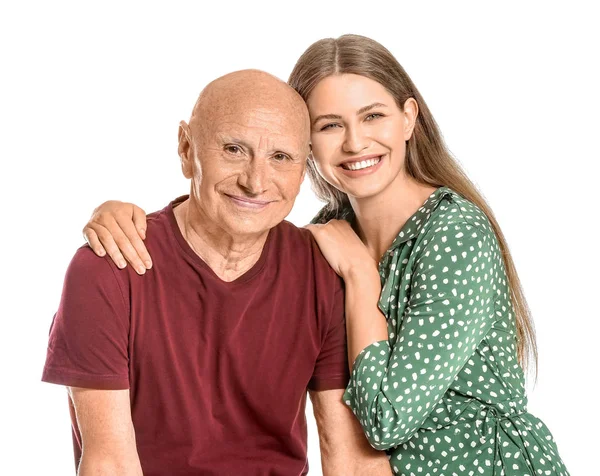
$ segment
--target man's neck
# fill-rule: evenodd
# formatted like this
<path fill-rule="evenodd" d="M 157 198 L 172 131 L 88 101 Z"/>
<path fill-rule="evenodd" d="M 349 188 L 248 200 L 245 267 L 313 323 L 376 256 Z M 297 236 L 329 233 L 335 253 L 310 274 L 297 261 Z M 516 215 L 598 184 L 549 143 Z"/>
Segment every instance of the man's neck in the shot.
<path fill-rule="evenodd" d="M 228 282 L 234 281 L 248 271 L 256 264 L 260 257 L 268 235 L 268 231 L 259 235 L 233 236 L 225 231 L 216 224 L 211 224 L 209 220 L 204 219 L 201 210 L 188 199 L 180 205 L 174 208 L 175 219 L 184 238 L 197 255 L 206 263 L 221 280 Z"/>

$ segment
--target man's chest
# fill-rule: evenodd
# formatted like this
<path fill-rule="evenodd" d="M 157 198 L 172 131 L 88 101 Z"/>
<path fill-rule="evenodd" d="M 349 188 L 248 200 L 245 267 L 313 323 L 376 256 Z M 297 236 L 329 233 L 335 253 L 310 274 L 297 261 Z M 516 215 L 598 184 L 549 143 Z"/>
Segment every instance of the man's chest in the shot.
<path fill-rule="evenodd" d="M 235 391 L 267 402 L 274 396 L 296 399 L 303 395 L 314 370 L 321 346 L 321 337 L 314 298 L 309 291 L 302 292 L 290 285 L 268 279 L 253 286 L 223 286 L 210 281 L 198 279 L 194 282 L 172 279 L 167 282 L 150 283 L 136 293 L 132 293 L 129 350 L 131 378 L 142 383 L 148 375 L 160 385 L 165 375 L 175 388 L 203 387 L 196 390 L 203 394 L 207 382 L 213 383 L 215 392 Z"/>

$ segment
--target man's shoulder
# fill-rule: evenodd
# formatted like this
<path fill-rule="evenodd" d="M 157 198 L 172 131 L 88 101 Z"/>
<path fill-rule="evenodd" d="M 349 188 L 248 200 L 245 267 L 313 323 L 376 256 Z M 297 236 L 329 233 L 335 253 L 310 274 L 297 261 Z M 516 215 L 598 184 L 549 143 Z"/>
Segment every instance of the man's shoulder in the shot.
<path fill-rule="evenodd" d="M 69 265 L 68 272 L 83 273 L 92 273 L 96 275 L 112 274 L 111 265 L 112 261 L 108 256 L 100 257 L 96 255 L 89 245 L 85 244 L 76 250 Z"/>
<path fill-rule="evenodd" d="M 162 254 L 170 252 L 173 248 L 173 243 L 176 239 L 173 227 L 177 226 L 172 212 L 171 203 L 164 208 L 146 215 L 146 224 L 147 228 L 144 243 L 150 254 Z M 158 256 L 153 257 L 158 259 Z"/>
<path fill-rule="evenodd" d="M 287 221 L 283 221 L 275 228 L 277 232 L 276 237 L 279 246 L 286 250 L 292 250 L 295 256 L 300 257 L 308 255 L 314 256 L 318 260 L 325 260 L 314 238 L 308 229 L 298 227 Z"/>
<path fill-rule="evenodd" d="M 147 225 L 147 231 L 161 228 L 165 228 L 165 225 L 170 225 L 169 215 L 171 204 L 161 209 L 155 211 L 146 215 Z"/>
<path fill-rule="evenodd" d="M 295 225 L 288 221 L 284 220 L 275 227 L 275 231 L 276 229 L 280 235 L 280 238 L 289 242 L 289 244 L 297 244 L 300 246 L 310 247 L 312 235 L 308 229 L 299 227 Z"/>
<path fill-rule="evenodd" d="M 303 268 L 322 279 L 339 281 L 339 278 L 335 272 L 329 265 L 312 234 L 307 228 L 300 228 L 287 221 L 284 221 L 276 227 L 277 255 L 279 259 L 288 259 L 293 263 L 297 271 Z"/>
<path fill-rule="evenodd" d="M 68 266 L 65 276 L 64 285 L 71 289 L 75 288 L 82 292 L 86 290 L 102 289 L 119 288 L 122 295 L 123 290 L 129 287 L 127 283 L 130 281 L 132 271 L 131 266 L 127 266 L 123 271 L 119 269 L 108 255 L 103 257 L 98 257 L 87 244 L 78 249 L 75 253 Z"/>

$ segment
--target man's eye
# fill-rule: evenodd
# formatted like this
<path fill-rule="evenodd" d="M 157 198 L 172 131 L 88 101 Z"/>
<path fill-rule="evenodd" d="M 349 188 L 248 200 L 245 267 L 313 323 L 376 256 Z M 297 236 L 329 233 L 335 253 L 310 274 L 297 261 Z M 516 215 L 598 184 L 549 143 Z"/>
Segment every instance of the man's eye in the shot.
<path fill-rule="evenodd" d="M 233 154 L 239 154 L 243 151 L 242 150 L 239 146 L 235 145 L 226 145 L 224 148 L 225 151 L 230 153 Z"/>
<path fill-rule="evenodd" d="M 366 116 L 365 120 L 367 121 L 371 121 L 374 119 L 381 117 L 383 117 L 383 115 L 379 113 L 373 113 Z"/>
<path fill-rule="evenodd" d="M 273 158 L 277 161 L 283 161 L 290 160 L 290 157 L 286 154 L 282 153 L 278 153 L 273 156 Z"/>
<path fill-rule="evenodd" d="M 331 129 L 335 128 L 340 127 L 340 125 L 336 123 L 330 123 L 325 125 L 319 130 L 323 131 L 329 129 Z"/>

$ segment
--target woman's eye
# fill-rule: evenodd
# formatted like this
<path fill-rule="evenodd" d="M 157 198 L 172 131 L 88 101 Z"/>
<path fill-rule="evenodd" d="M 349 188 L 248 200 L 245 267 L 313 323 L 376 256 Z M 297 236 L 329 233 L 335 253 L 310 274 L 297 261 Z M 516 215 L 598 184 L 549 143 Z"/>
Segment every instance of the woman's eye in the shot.
<path fill-rule="evenodd" d="M 339 124 L 335 123 L 331 123 L 323 126 L 320 130 L 323 131 L 328 129 L 337 128 L 335 127 L 340 127 Z"/>
<path fill-rule="evenodd" d="M 383 117 L 383 115 L 379 113 L 373 113 L 366 116 L 365 120 L 367 121 L 371 121 L 374 119 L 381 117 Z"/>

